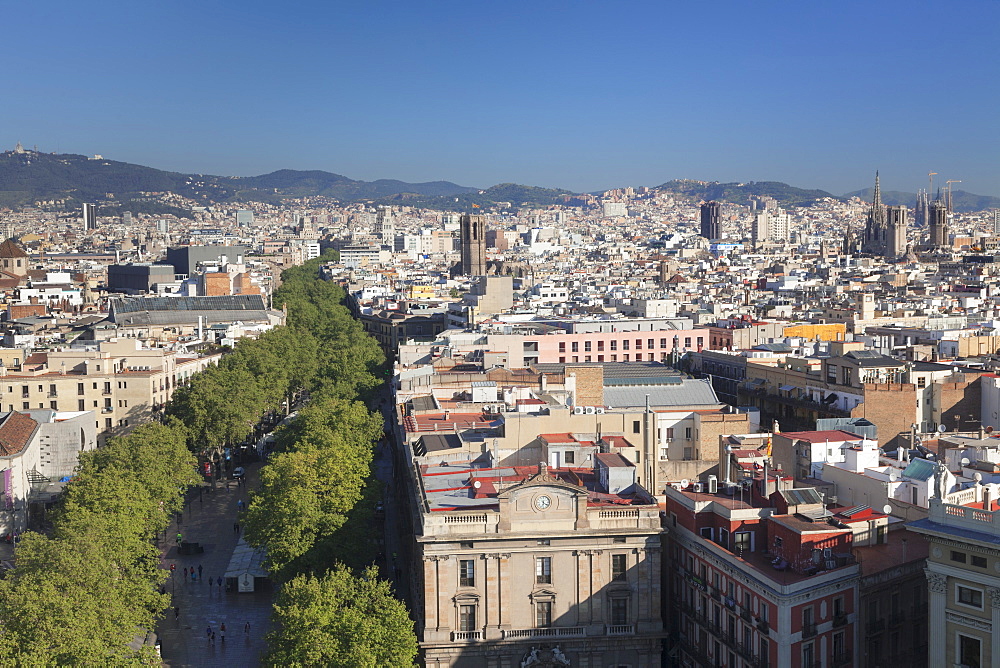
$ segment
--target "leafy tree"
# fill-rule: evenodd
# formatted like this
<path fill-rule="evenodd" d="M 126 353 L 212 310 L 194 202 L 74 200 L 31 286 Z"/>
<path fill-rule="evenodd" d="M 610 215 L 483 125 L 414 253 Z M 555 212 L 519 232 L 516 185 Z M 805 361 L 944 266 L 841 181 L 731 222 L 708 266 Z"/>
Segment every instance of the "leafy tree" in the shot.
<path fill-rule="evenodd" d="M 282 588 L 274 607 L 274 619 L 278 626 L 268 637 L 269 652 L 265 662 L 271 666 L 328 666 L 334 668 L 410 668 L 418 650 L 412 623 L 402 602 L 393 597 L 387 582 L 378 579 L 376 569 L 370 568 L 359 577 L 343 566 L 338 566 L 322 576 L 299 575 Z"/>

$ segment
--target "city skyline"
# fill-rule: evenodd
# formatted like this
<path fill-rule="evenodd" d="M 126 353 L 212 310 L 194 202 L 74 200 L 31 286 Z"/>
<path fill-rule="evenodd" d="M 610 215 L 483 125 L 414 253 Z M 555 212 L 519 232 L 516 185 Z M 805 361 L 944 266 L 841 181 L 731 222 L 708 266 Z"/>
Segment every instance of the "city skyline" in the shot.
<path fill-rule="evenodd" d="M 221 4 L 163 9 L 112 4 L 86 8 L 61 2 L 15 8 L 7 51 L 9 89 L 19 101 L 0 110 L 4 146 L 20 141 L 48 152 L 91 154 L 188 173 L 251 175 L 283 169 L 319 169 L 366 180 L 392 178 L 413 182 L 444 180 L 475 187 L 511 182 L 589 192 L 629 185 L 654 186 L 676 178 L 726 182 L 777 181 L 839 194 L 870 186 L 870 174 L 880 169 L 884 189 L 912 192 L 926 184 L 928 170 L 962 182 L 958 189 L 981 194 L 1000 195 L 1000 168 L 993 157 L 1000 148 L 993 115 L 1000 92 L 979 82 L 991 81 L 996 58 L 988 51 L 998 12 L 996 3 L 966 2 L 947 11 L 897 2 L 816 7 L 668 6 L 638 3 L 614 12 L 595 4 L 575 5 L 572 12 L 552 4 L 480 8 L 450 4 L 304 5 L 296 15 L 277 8 Z M 83 50 L 78 36 L 89 35 Z"/>

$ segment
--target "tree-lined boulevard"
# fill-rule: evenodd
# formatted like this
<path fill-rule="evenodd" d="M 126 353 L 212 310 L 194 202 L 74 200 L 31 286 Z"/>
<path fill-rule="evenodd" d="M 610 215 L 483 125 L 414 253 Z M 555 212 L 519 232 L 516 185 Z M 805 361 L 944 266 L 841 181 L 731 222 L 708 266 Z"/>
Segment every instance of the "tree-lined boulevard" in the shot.
<path fill-rule="evenodd" d="M 51 533 L 26 533 L 18 549 L 16 569 L 0 583 L 0 662 L 4 665 L 148 665 L 157 661 L 153 648 L 133 643 L 173 611 L 168 576 L 155 537 L 168 529 L 184 503 L 186 490 L 203 481 L 197 467 L 205 461 L 225 462 L 225 453 L 255 437 L 263 416 L 289 411 L 295 397 L 309 397 L 295 419 L 277 432 L 275 445 L 239 521 L 249 544 L 267 549 L 267 566 L 277 591 L 265 665 L 411 666 L 418 647 L 407 612 L 373 566 L 377 549 L 372 520 L 380 489 L 372 474 L 373 449 L 382 434 L 382 416 L 368 409 L 381 384 L 382 352 L 341 303 L 343 290 L 319 278 L 320 259 L 285 271 L 273 304 L 287 307 L 288 325 L 238 343 L 234 350 L 176 392 L 161 421 L 145 424 L 99 450 L 81 455 L 80 465 L 54 517 Z"/>

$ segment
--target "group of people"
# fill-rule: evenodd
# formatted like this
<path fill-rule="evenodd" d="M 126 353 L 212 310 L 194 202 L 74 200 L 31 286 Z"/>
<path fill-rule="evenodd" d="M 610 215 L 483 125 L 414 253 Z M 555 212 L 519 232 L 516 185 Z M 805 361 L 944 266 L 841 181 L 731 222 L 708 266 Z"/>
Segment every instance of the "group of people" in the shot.
<path fill-rule="evenodd" d="M 214 644 L 216 637 L 216 631 L 209 625 L 206 629 L 206 638 L 209 643 Z M 226 626 L 224 622 L 219 626 L 219 634 L 222 642 L 225 643 L 226 633 Z M 249 621 L 246 621 L 244 627 L 244 631 L 245 635 L 249 636 L 251 625 Z"/>

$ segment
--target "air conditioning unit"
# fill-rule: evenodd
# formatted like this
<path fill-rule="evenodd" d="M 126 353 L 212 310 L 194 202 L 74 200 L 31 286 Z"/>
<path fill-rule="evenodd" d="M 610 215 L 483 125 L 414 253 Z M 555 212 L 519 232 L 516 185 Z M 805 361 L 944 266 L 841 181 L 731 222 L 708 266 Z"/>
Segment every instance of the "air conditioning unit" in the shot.
<path fill-rule="evenodd" d="M 718 491 L 718 478 L 714 475 L 710 475 L 708 478 L 708 492 L 711 494 L 716 494 Z"/>
<path fill-rule="evenodd" d="M 574 407 L 573 412 L 574 415 L 580 415 L 584 414 L 584 408 L 582 407 L 576 406 L 578 407 Z"/>
<path fill-rule="evenodd" d="M 677 491 L 681 491 L 683 489 L 680 483 L 673 483 L 672 482 L 671 487 Z"/>
<path fill-rule="evenodd" d="M 589 406 L 585 408 L 585 412 L 587 415 L 591 415 L 596 413 L 596 409 L 592 406 Z"/>
<path fill-rule="evenodd" d="M 699 482 L 693 484 L 693 491 L 696 493 L 701 493 L 703 490 L 703 484 Z"/>
<path fill-rule="evenodd" d="M 605 412 L 605 408 L 603 407 L 596 407 L 596 413 L 599 414 L 604 414 Z"/>
<path fill-rule="evenodd" d="M 836 560 L 827 560 L 826 559 L 825 564 L 827 570 L 832 570 L 836 568 L 837 564 Z"/>
<path fill-rule="evenodd" d="M 823 554 L 824 558 L 828 559 L 832 557 L 832 549 L 830 548 L 824 548 L 823 550 Z"/>

